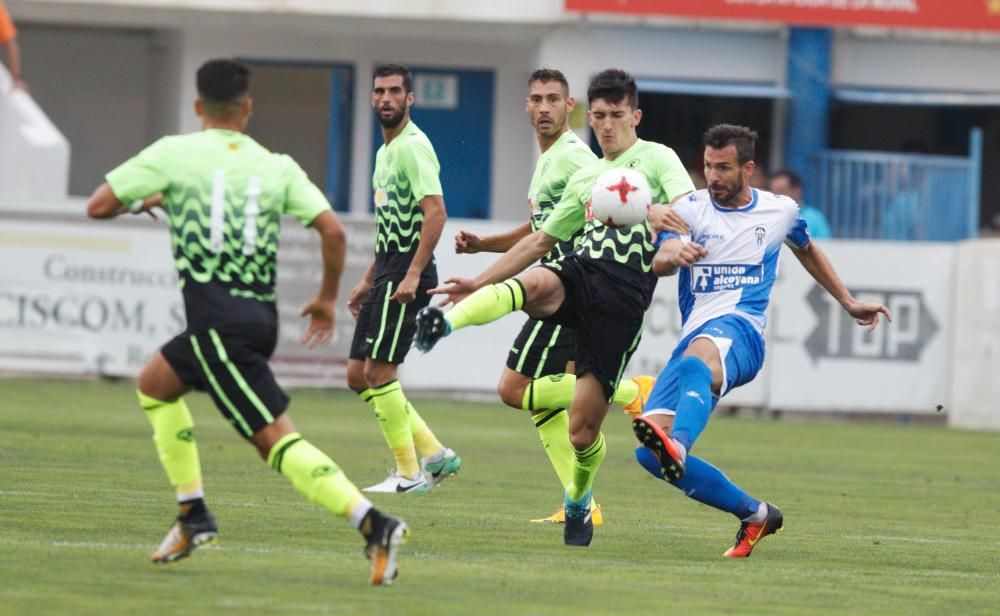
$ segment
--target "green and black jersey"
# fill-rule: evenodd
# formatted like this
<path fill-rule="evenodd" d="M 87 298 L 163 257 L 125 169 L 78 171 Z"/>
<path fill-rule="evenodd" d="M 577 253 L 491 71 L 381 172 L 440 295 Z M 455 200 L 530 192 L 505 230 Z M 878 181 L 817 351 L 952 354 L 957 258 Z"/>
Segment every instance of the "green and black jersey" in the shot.
<path fill-rule="evenodd" d="M 605 171 L 616 168 L 629 168 L 642 173 L 649 183 L 654 203 L 669 203 L 682 194 L 693 191 L 694 187 L 689 175 L 673 150 L 661 144 L 640 140 L 614 160 L 600 159 L 576 172 L 564 190 L 561 201 L 542 226 L 544 231 L 562 241 L 567 241 L 582 230 L 583 234 L 577 242 L 574 254 L 586 259 L 623 266 L 617 273 L 625 286 L 647 287 L 650 297 L 655 284 L 651 269 L 655 251 L 653 230 L 646 221 L 626 229 L 607 227 L 595 219 L 590 210 L 591 190 L 596 179 Z"/>
<path fill-rule="evenodd" d="M 541 155 L 535 167 L 529 190 L 529 203 L 531 210 L 530 222 L 532 231 L 540 229 L 549 215 L 559 203 L 570 177 L 579 169 L 597 160 L 596 155 L 571 131 L 567 131 Z M 572 252 L 575 241 L 580 233 L 560 242 L 542 258 L 542 264 L 555 261 Z"/>
<path fill-rule="evenodd" d="M 184 298 L 189 329 L 197 330 L 237 323 L 262 323 L 277 326 L 275 301 L 276 263 L 282 214 L 294 215 L 303 225 L 310 225 L 318 215 L 330 209 L 327 199 L 291 157 L 270 152 L 244 133 L 214 129 L 191 134 L 163 137 L 106 175 L 106 179 L 116 197 L 125 204 L 162 192 L 176 265 Z"/>
<path fill-rule="evenodd" d="M 405 275 L 420 242 L 423 218 L 420 202 L 426 196 L 443 194 L 439 178 L 440 166 L 432 145 L 427 137 L 411 120 L 389 144 L 383 144 L 377 151 L 372 183 L 376 223 L 375 268 L 376 282 L 387 277 Z M 436 278 L 436 267 L 432 259 L 420 276 Z"/>

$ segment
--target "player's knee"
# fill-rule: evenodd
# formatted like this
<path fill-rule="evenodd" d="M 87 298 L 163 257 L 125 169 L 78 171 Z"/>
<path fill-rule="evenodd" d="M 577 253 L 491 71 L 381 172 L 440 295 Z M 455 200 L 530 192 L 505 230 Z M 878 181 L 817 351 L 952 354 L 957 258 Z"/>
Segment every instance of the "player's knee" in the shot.
<path fill-rule="evenodd" d="M 525 388 L 523 384 L 513 383 L 508 380 L 502 379 L 498 386 L 498 394 L 501 400 L 507 405 L 513 408 L 521 409 L 523 404 Z"/>
<path fill-rule="evenodd" d="M 349 360 L 347 368 L 347 383 L 349 388 L 356 393 L 360 393 L 368 388 L 364 373 L 364 363 L 356 360 Z"/>
<path fill-rule="evenodd" d="M 570 436 L 570 441 L 576 451 L 584 451 L 590 447 L 597 439 L 599 432 L 599 428 L 595 427 L 584 427 L 575 431 L 571 431 Z"/>
<path fill-rule="evenodd" d="M 396 379 L 396 372 L 395 365 L 391 364 L 386 364 L 369 362 L 365 365 L 363 374 L 366 387 L 379 387 Z"/>
<path fill-rule="evenodd" d="M 347 380 L 348 386 L 353 392 L 358 393 L 365 391 L 368 387 L 367 383 L 364 377 L 363 371 L 359 371 L 356 375 L 349 371 L 347 375 Z"/>

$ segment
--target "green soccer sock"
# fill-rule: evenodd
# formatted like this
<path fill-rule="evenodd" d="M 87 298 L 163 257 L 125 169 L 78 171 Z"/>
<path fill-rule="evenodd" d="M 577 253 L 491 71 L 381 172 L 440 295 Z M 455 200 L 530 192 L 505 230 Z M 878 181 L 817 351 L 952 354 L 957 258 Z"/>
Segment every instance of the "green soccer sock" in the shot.
<path fill-rule="evenodd" d="M 572 401 L 576 383 L 576 376 L 572 374 L 555 374 L 541 377 L 530 382 L 525 390 L 521 409 L 530 410 L 536 410 L 569 407 Z M 639 385 L 631 379 L 623 379 L 613 395 L 612 402 L 624 406 L 632 402 L 639 393 Z"/>
<path fill-rule="evenodd" d="M 597 440 L 583 451 L 576 451 L 572 482 L 566 489 L 566 494 L 571 501 L 580 501 L 592 488 L 595 476 L 606 454 L 606 445 L 603 433 L 599 433 Z"/>
<path fill-rule="evenodd" d="M 193 430 L 193 419 L 185 402 L 181 399 L 171 402 L 160 401 L 137 391 L 139 402 L 153 428 L 153 438 L 160 461 L 171 483 L 176 490 L 178 503 L 204 497 L 199 456 Z"/>
<path fill-rule="evenodd" d="M 476 291 L 454 306 L 444 317 L 450 325 L 452 331 L 471 325 L 483 325 L 494 321 L 512 312 L 519 310 L 523 307 L 525 299 L 524 287 L 517 279 L 510 279 L 500 283 L 486 286 Z"/>
<path fill-rule="evenodd" d="M 313 502 L 341 517 L 348 517 L 358 505 L 364 505 L 367 501 L 331 458 L 296 433 L 292 433 L 285 436 L 273 445 L 268 455 L 267 464 L 289 479 L 296 490 Z"/>
<path fill-rule="evenodd" d="M 526 410 L 563 409 L 571 405 L 576 382 L 576 376 L 571 374 L 556 374 L 543 376 L 528 383 L 522 401 L 522 409 Z"/>
<path fill-rule="evenodd" d="M 443 444 L 438 440 L 436 436 L 430 429 L 411 403 L 407 401 L 407 409 L 411 434 L 415 446 L 418 452 L 421 457 L 429 457 L 441 452 L 444 448 Z"/>
<path fill-rule="evenodd" d="M 417 460 L 408 412 L 408 404 L 399 382 L 395 380 L 378 387 L 374 387 L 369 390 L 371 394 L 376 416 L 378 420 L 387 444 L 392 451 L 395 458 L 398 472 L 407 477 L 412 477 L 421 470 Z"/>
<path fill-rule="evenodd" d="M 567 488 L 572 480 L 576 455 L 568 436 L 568 414 L 565 409 L 559 408 L 558 409 L 546 410 L 532 416 L 532 420 L 538 431 L 541 442 L 563 488 Z"/>
<path fill-rule="evenodd" d="M 611 402 L 624 406 L 633 402 L 640 392 L 638 384 L 630 378 L 621 379 L 613 395 Z"/>

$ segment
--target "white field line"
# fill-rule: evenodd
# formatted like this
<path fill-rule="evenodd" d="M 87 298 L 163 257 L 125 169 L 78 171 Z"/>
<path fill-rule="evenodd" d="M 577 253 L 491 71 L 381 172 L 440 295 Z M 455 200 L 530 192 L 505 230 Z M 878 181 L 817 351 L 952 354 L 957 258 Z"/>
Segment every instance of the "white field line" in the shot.
<path fill-rule="evenodd" d="M 145 544 L 105 542 L 21 540 L 0 538 L 0 545 L 35 546 L 74 549 L 91 549 L 151 550 L 153 546 Z M 1000 573 L 987 574 L 950 570 L 920 570 L 894 569 L 889 575 L 894 578 L 937 579 L 943 578 L 1000 582 Z M 333 550 L 316 550 L 258 546 L 209 546 L 199 549 L 234 553 L 265 554 L 280 553 L 324 557 L 328 557 Z M 491 562 L 515 560 L 519 561 L 523 558 L 513 555 L 464 554 L 460 555 L 434 554 L 416 551 L 408 554 L 409 558 L 422 559 L 431 558 L 436 559 L 457 560 L 487 564 Z M 851 569 L 836 569 L 822 568 L 805 571 L 795 570 L 796 575 L 806 573 L 810 576 L 822 576 L 855 580 L 871 580 L 871 572 L 861 572 Z M 688 571 L 707 571 L 715 568 L 708 563 L 690 563 L 678 562 L 666 565 L 666 569 Z M 224 600 L 220 607 L 240 607 L 239 602 L 234 603 L 229 600 Z M 318 607 L 303 604 L 300 609 L 312 611 Z"/>

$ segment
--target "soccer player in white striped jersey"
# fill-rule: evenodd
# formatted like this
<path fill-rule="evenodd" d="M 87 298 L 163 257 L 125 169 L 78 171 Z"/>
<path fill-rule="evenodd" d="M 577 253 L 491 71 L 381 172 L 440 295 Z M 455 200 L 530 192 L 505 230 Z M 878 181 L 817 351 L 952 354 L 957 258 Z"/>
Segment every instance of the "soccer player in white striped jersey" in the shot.
<path fill-rule="evenodd" d="M 704 170 L 708 188 L 693 193 L 674 207 L 691 229 L 689 237 L 667 233 L 653 264 L 657 275 L 679 274 L 679 305 L 682 317 L 681 339 L 655 385 L 642 415 L 632 423 L 641 445 L 636 451 L 637 460 L 647 471 L 671 483 L 695 500 L 734 515 L 742 522 L 734 546 L 725 552 L 726 557 L 748 557 L 759 539 L 783 528 L 783 514 L 776 506 L 757 500 L 729 480 L 719 469 L 690 453 L 719 399 L 731 390 L 751 381 L 763 365 L 765 314 L 777 272 L 782 243 L 787 244 L 812 277 L 860 324 L 874 330 L 883 314 L 891 322 L 891 314 L 884 305 L 856 300 L 836 273 L 830 261 L 812 241 L 794 200 L 750 187 L 757 134 L 749 128 L 724 124 L 711 127 L 705 134 Z"/>

